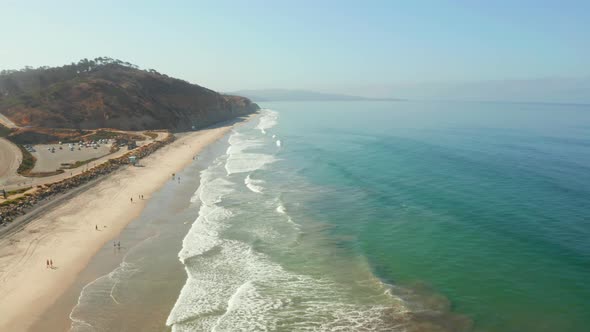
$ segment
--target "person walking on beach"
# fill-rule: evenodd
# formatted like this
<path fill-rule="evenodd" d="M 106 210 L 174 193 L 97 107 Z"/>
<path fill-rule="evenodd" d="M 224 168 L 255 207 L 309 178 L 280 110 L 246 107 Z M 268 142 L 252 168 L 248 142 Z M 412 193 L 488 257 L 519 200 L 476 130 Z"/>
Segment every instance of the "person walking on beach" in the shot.
<path fill-rule="evenodd" d="M 50 268 L 54 269 L 53 268 L 53 262 L 51 258 L 50 260 Z"/>
<path fill-rule="evenodd" d="M 49 259 L 47 259 L 46 262 L 46 268 L 49 268 L 50 266 Z"/>
<path fill-rule="evenodd" d="M 131 196 L 130 201 L 132 204 L 133 202 L 133 198 Z"/>
<path fill-rule="evenodd" d="M 95 225 L 95 230 L 99 231 L 98 230 L 98 226 L 96 225 Z"/>

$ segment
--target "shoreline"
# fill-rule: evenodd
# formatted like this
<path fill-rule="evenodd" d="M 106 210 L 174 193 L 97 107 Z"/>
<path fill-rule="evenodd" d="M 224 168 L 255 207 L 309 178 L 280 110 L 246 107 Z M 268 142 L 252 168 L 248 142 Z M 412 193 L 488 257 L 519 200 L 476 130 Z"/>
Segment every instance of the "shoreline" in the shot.
<path fill-rule="evenodd" d="M 101 179 L 72 197 L 61 200 L 25 225 L 20 231 L 0 237 L 0 293 L 4 294 L 0 301 L 0 330 L 27 331 L 53 303 L 63 294 L 98 251 L 109 241 L 118 235 L 132 221 L 140 215 L 151 195 L 163 186 L 169 180 L 172 173 L 177 173 L 193 161 L 193 157 L 210 144 L 221 138 L 236 125 L 251 119 L 256 113 L 244 118 L 240 118 L 202 130 L 181 135 L 176 141 L 160 149 L 142 160 L 143 167 L 125 167 Z M 55 268 L 49 269 L 45 267 L 46 259 L 53 259 Z M 138 199 L 138 195 L 145 195 L 145 200 Z"/>

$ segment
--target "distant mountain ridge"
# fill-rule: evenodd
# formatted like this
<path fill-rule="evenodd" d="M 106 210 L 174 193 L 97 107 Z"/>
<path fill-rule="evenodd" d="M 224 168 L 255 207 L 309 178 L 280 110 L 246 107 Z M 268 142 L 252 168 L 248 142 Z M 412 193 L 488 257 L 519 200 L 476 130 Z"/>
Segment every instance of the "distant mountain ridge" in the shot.
<path fill-rule="evenodd" d="M 143 70 L 130 63 L 104 57 L 92 60 L 84 59 L 76 63 L 59 67 L 26 68 L 19 71 L 0 71 L 0 113 L 19 126 L 58 128 L 91 129 L 105 127 L 127 130 L 161 129 L 182 130 L 205 127 L 215 123 L 255 112 L 260 108 L 248 98 L 221 94 L 209 89 L 161 74 L 152 69 Z"/>
<path fill-rule="evenodd" d="M 263 101 L 349 101 L 372 100 L 381 100 L 398 101 L 403 99 L 387 98 L 371 98 L 356 96 L 337 94 L 322 93 L 318 92 L 303 90 L 275 89 L 262 89 L 258 90 L 240 90 L 231 93 L 233 94 L 246 97 L 254 101 L 260 102 Z"/>

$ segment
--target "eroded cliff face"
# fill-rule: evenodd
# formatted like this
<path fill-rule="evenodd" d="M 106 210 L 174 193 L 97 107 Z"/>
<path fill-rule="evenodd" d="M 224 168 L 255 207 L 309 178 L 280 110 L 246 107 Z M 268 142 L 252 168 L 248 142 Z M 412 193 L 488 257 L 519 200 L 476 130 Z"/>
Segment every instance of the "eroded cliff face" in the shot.
<path fill-rule="evenodd" d="M 167 129 L 178 131 L 204 127 L 223 121 L 255 112 L 260 108 L 245 97 L 223 95 L 206 88 L 160 74 L 152 70 L 147 71 L 114 63 L 94 65 L 85 71 L 74 70 L 68 66 L 57 68 L 36 69 L 25 73 L 21 72 L 11 73 L 0 76 L 0 112 L 20 126 L 60 128 L 90 129 L 107 127 L 128 130 Z"/>

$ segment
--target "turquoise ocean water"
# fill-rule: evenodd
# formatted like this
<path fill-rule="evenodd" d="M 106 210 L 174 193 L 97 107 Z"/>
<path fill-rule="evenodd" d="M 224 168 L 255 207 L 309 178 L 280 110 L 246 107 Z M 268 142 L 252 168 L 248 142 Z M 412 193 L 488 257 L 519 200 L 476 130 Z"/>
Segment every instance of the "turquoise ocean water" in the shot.
<path fill-rule="evenodd" d="M 179 256 L 189 276 L 166 322 L 176 331 L 229 331 L 246 330 L 291 331 L 588 331 L 590 320 L 590 106 L 576 105 L 436 102 L 278 102 L 261 104 L 265 109 L 259 118 L 231 132 L 226 146 L 200 174 L 201 181 L 190 202 L 200 205 L 199 214 L 185 237 Z"/>

